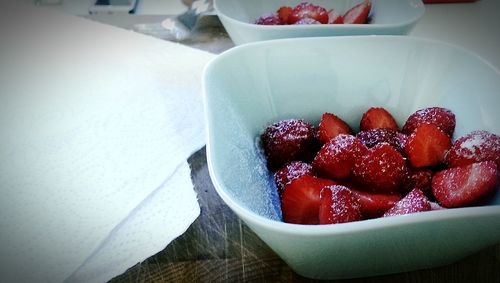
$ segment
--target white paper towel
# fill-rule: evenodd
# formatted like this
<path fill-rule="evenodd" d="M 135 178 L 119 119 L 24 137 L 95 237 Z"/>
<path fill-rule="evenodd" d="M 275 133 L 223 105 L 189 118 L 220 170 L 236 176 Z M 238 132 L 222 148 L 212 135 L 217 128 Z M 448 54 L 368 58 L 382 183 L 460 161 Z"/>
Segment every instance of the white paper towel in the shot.
<path fill-rule="evenodd" d="M 2 139 L 0 151 L 0 271 L 2 278 L 10 282 L 60 282 L 72 275 L 76 278 L 87 278 L 88 272 L 94 272 L 98 281 L 123 272 L 126 268 L 160 250 L 187 227 L 198 216 L 199 210 L 184 163 L 189 155 L 204 144 L 204 127 L 200 85 L 202 69 L 213 55 L 171 43 L 161 41 L 127 31 L 42 9 L 6 4 L 0 23 L 0 134 Z M 144 228 L 144 232 L 156 236 L 146 249 L 140 240 L 128 241 L 119 231 L 136 231 Z M 158 207 L 152 196 L 168 196 L 172 190 L 186 190 L 183 199 L 164 197 L 165 207 Z M 184 215 L 162 225 L 151 225 L 156 221 L 166 220 L 172 211 Z M 109 265 L 125 255 L 134 255 L 121 265 Z M 151 216 L 147 214 L 149 203 L 156 214 Z M 148 234 L 133 234 L 138 239 Z"/>

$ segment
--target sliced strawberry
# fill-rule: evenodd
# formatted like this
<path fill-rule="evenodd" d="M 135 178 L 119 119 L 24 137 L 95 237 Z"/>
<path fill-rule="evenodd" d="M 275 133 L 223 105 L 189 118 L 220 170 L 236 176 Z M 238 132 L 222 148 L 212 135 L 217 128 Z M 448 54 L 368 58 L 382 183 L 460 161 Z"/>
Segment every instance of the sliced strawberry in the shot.
<path fill-rule="evenodd" d="M 338 13 L 333 9 L 332 9 L 328 11 L 328 15 L 329 19 L 328 23 L 331 24 L 343 24 L 344 22 L 343 16 Z"/>
<path fill-rule="evenodd" d="M 433 124 L 437 126 L 447 135 L 451 138 L 454 132 L 456 123 L 455 116 L 451 110 L 445 108 L 437 107 L 432 107 L 419 110 L 409 116 L 402 129 L 403 133 L 409 135 L 417 128 L 422 124 L 426 123 Z"/>
<path fill-rule="evenodd" d="M 301 19 L 293 23 L 293 25 L 306 25 L 317 24 L 321 24 L 320 22 L 314 19 L 310 18 L 305 18 Z"/>
<path fill-rule="evenodd" d="M 287 164 L 276 172 L 274 178 L 275 176 L 275 181 L 278 191 L 279 195 L 281 196 L 284 188 L 288 183 L 297 178 L 304 175 L 308 175 L 312 176 L 313 174 L 312 166 L 307 163 L 299 161 L 294 161 Z"/>
<path fill-rule="evenodd" d="M 325 144 L 331 139 L 335 137 L 340 134 L 353 134 L 353 132 L 349 125 L 344 121 L 335 115 L 331 113 L 324 113 L 319 124 L 318 129 L 318 138 L 321 144 Z"/>
<path fill-rule="evenodd" d="M 317 178 L 309 175 L 304 175 L 288 183 L 284 188 L 281 201 L 281 207 L 284 221 L 288 223 L 305 224 L 319 224 L 320 191 L 323 187 L 336 184 L 335 182 L 330 180 Z"/>
<path fill-rule="evenodd" d="M 405 161 L 402 155 L 392 146 L 386 143 L 381 143 L 370 149 L 369 149 L 367 153 L 356 160 L 353 167 L 352 172 L 355 180 L 360 186 L 376 193 L 384 193 L 391 194 L 399 192 L 400 187 L 402 183 L 407 170 Z"/>
<path fill-rule="evenodd" d="M 422 191 L 418 189 L 414 189 L 399 201 L 390 209 L 385 213 L 384 213 L 383 217 L 387 217 L 391 216 L 402 215 L 419 212 L 427 211 L 431 210 L 431 205 L 429 201 Z"/>
<path fill-rule="evenodd" d="M 396 194 L 380 194 L 372 193 L 360 190 L 356 190 L 350 187 L 353 193 L 358 199 L 361 207 L 361 211 L 364 218 L 374 218 L 381 217 L 385 212 L 396 204 L 401 198 L 401 196 Z"/>
<path fill-rule="evenodd" d="M 271 14 L 266 14 L 258 18 L 255 22 L 255 24 L 262 25 L 281 25 L 281 21 L 277 13 L 269 13 Z"/>
<path fill-rule="evenodd" d="M 455 141 L 446 156 L 446 163 L 451 167 L 462 166 L 478 162 L 487 161 L 495 161 L 498 167 L 500 164 L 500 136 L 494 134 L 486 131 L 475 131 L 460 138 Z"/>
<path fill-rule="evenodd" d="M 386 128 L 391 129 L 396 131 L 400 130 L 394 118 L 386 109 L 382 108 L 371 108 L 365 112 L 362 116 L 360 123 L 360 130 L 363 131 L 380 128 Z"/>
<path fill-rule="evenodd" d="M 415 188 L 422 190 L 423 192 L 430 191 L 432 179 L 433 171 L 429 169 L 409 169 L 407 173 L 403 182 L 403 191 L 409 192 Z"/>
<path fill-rule="evenodd" d="M 268 167 L 272 172 L 280 168 L 285 164 L 292 161 L 310 161 L 314 155 L 315 139 L 313 126 L 303 120 L 297 119 L 292 119 L 288 120 L 282 120 L 267 127 L 261 137 L 262 146 L 267 160 Z"/>
<path fill-rule="evenodd" d="M 365 0 L 365 1 L 353 7 L 346 12 L 343 17 L 344 19 L 344 23 L 347 24 L 362 24 L 366 23 L 371 9 L 371 1 L 369 0 Z"/>
<path fill-rule="evenodd" d="M 405 135 L 399 132 L 392 129 L 382 128 L 378 128 L 359 132 L 356 136 L 360 139 L 360 141 L 364 144 L 369 148 L 371 148 L 378 144 L 383 143 L 388 143 L 398 150 L 398 151 L 403 152 L 404 144 L 406 139 Z"/>
<path fill-rule="evenodd" d="M 312 163 L 313 169 L 317 176 L 334 179 L 344 179 L 350 177 L 355 160 L 366 154 L 367 149 L 361 142 L 359 139 L 351 135 L 341 134 L 332 139 L 327 144 L 323 145 L 315 157 Z"/>
<path fill-rule="evenodd" d="M 450 168 L 436 173 L 432 180 L 432 191 L 438 202 L 443 206 L 449 208 L 467 206 L 476 204 L 483 200 L 497 190 L 498 180 L 496 163 L 492 161 L 484 161 L 486 162 L 475 163 L 460 167 Z"/>
<path fill-rule="evenodd" d="M 294 7 L 288 19 L 290 24 L 293 24 L 302 19 L 306 18 L 310 18 L 324 24 L 328 23 L 328 12 L 325 8 L 307 2 L 303 2 Z"/>
<path fill-rule="evenodd" d="M 331 224 L 351 222 L 361 220 L 362 217 L 358 198 L 346 187 L 341 185 L 334 185 L 332 186 L 327 186 L 322 189 L 320 194 L 319 221 L 320 224 Z"/>
<path fill-rule="evenodd" d="M 410 136 L 404 148 L 404 150 L 408 158 L 410 165 L 414 168 L 419 168 L 438 165 L 444 161 L 445 154 L 451 148 L 451 141 L 449 137 L 434 124 L 420 124 Z"/>
<path fill-rule="evenodd" d="M 281 6 L 277 11 L 278 16 L 282 25 L 286 25 L 290 23 L 289 20 L 289 18 L 292 12 L 293 8 L 289 6 Z"/>

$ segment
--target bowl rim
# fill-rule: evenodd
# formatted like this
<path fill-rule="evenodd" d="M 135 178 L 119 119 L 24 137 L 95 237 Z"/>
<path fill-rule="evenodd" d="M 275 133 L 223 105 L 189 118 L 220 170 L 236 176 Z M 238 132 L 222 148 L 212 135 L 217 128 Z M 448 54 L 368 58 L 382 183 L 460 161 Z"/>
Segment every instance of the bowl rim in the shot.
<path fill-rule="evenodd" d="M 395 23 L 382 24 L 378 23 L 362 24 L 323 24 L 301 25 L 258 25 L 258 24 L 241 21 L 221 11 L 218 2 L 222 0 L 214 0 L 213 6 L 216 13 L 219 17 L 222 17 L 235 24 L 243 26 L 247 28 L 254 28 L 258 29 L 261 28 L 265 31 L 276 30 L 284 31 L 297 30 L 305 30 L 309 29 L 316 30 L 328 30 L 332 29 L 345 30 L 355 29 L 368 30 L 380 28 L 386 29 L 408 26 L 414 24 L 425 14 L 425 6 L 422 0 L 406 0 L 409 1 L 418 1 L 418 13 L 413 17 L 408 19 L 408 20 Z M 385 1 L 381 1 L 382 4 Z"/>
<path fill-rule="evenodd" d="M 258 214 L 234 201 L 225 190 L 225 186 L 219 181 L 213 162 L 213 133 L 210 124 L 212 110 L 208 106 L 208 96 L 207 92 L 208 78 L 212 68 L 225 58 L 246 49 L 256 48 L 268 45 L 287 44 L 294 41 L 333 41 L 381 40 L 397 40 L 421 42 L 444 45 L 459 50 L 477 58 L 500 77 L 500 70 L 476 53 L 458 45 L 438 40 L 410 36 L 390 35 L 371 35 L 369 36 L 323 37 L 289 38 L 255 42 L 233 47 L 213 58 L 204 68 L 202 78 L 202 88 L 206 125 L 205 124 L 207 141 L 206 145 L 207 163 L 210 177 L 216 191 L 226 204 L 242 219 L 246 222 L 273 231 L 301 235 L 316 236 L 358 232 L 398 226 L 410 225 L 425 222 L 441 221 L 445 219 L 470 218 L 494 216 L 500 216 L 500 204 L 495 204 L 480 206 L 456 208 L 429 211 L 404 215 L 393 216 L 385 218 L 368 219 L 354 222 L 322 225 L 313 225 L 293 224 L 267 218 Z"/>

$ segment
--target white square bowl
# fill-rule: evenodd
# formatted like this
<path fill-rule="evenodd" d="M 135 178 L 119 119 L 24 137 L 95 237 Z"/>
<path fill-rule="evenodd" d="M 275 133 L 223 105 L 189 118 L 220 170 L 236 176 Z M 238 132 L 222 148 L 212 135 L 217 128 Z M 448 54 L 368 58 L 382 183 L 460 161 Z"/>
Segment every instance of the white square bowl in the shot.
<path fill-rule="evenodd" d="M 425 8 L 421 0 L 372 0 L 371 20 L 370 24 L 318 25 L 280 25 L 270 26 L 254 24 L 255 20 L 261 16 L 275 11 L 280 7 L 286 5 L 292 7 L 304 1 L 300 0 L 214 0 L 214 7 L 223 25 L 233 41 L 237 45 L 257 41 L 286 38 L 301 37 L 335 36 L 356 35 L 402 35 L 407 34 L 424 14 Z M 362 2 L 359 0 L 310 0 L 309 2 L 330 9 L 334 8 L 338 12 L 343 13 L 356 4 Z"/>
<path fill-rule="evenodd" d="M 225 202 L 247 225 L 300 275 L 312 278 L 325 279 L 351 278 L 386 274 L 433 267 L 450 263 L 500 241 L 500 192 L 485 206 L 434 211 L 333 225 L 300 225 L 281 222 L 280 206 L 272 175 L 268 170 L 257 140 L 265 127 L 271 123 L 286 118 L 302 118 L 316 125 L 324 111 L 334 113 L 353 126 L 358 125 L 363 111 L 373 106 L 382 106 L 389 110 L 401 125 L 412 112 L 425 107 L 439 106 L 451 109 L 457 117 L 455 138 L 476 130 L 487 130 L 500 135 L 500 72 L 473 53 L 458 47 L 435 41 L 403 36 L 348 37 L 326 37 L 287 39 L 259 42 L 233 48 L 217 57 L 206 67 L 203 78 L 203 85 L 208 132 L 207 154 L 210 174 L 217 192 Z"/>

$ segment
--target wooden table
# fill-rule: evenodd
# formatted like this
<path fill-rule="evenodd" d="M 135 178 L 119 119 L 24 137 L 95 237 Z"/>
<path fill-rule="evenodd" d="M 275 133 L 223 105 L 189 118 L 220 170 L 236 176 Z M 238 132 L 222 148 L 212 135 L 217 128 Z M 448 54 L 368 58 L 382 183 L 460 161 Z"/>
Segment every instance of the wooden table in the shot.
<path fill-rule="evenodd" d="M 130 269 L 123 274 L 115 278 L 111 282 L 275 282 L 310 282 L 315 281 L 298 276 L 227 207 L 217 194 L 209 177 L 205 149 L 201 149 L 188 160 L 192 170 L 192 177 L 201 207 L 201 215 L 184 234 L 175 240 L 162 251 Z M 482 18 L 491 24 L 491 18 L 484 14 L 491 10 L 491 5 L 498 4 L 496 0 L 485 0 L 470 4 L 450 4 L 451 6 L 437 5 L 427 6 L 426 15 L 413 31 L 412 35 L 441 39 L 464 46 L 480 53 L 495 65 L 500 64 L 500 32 L 471 35 L 470 39 L 462 34 L 462 30 L 473 31 L 475 23 L 477 28 L 483 28 Z M 338 281 L 333 282 L 442 282 L 500 282 L 500 244 L 490 247 L 450 265 L 435 268 L 385 276 Z M 211 30 L 218 42 L 223 42 L 223 48 L 214 48 L 212 43 L 190 39 L 186 44 L 217 53 L 230 47 L 227 36 L 223 30 Z M 469 11 L 481 13 L 473 15 L 474 22 L 462 17 Z M 478 38 L 484 40 L 484 44 L 478 43 Z M 496 24 L 487 28 L 490 32 Z M 500 22 L 497 14 L 495 22 Z"/>

